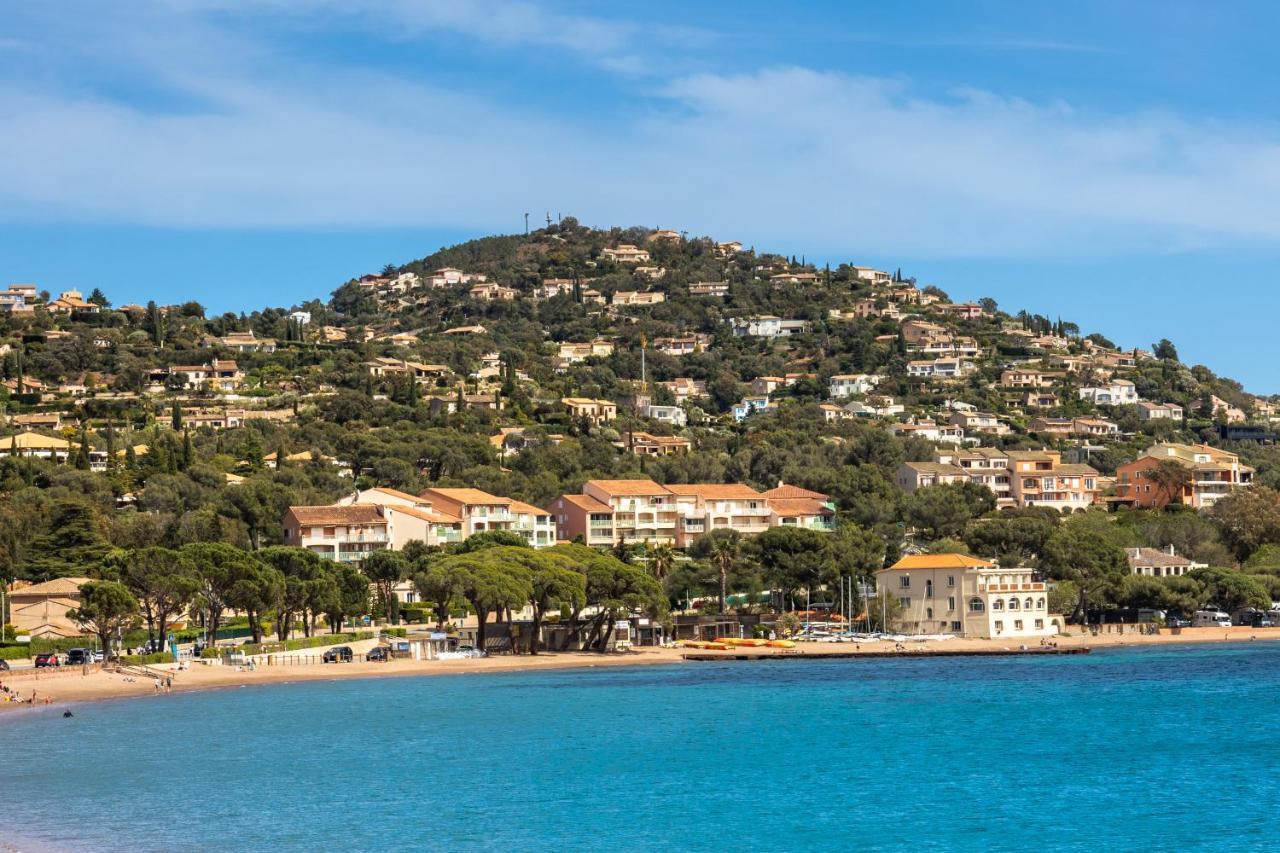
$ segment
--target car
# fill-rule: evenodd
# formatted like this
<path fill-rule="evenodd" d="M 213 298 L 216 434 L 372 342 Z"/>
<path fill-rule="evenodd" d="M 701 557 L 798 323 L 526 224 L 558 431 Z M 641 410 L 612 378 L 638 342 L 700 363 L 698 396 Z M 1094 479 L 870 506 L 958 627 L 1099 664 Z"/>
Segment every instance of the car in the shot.
<path fill-rule="evenodd" d="M 97 649 L 92 652 L 93 660 L 94 663 L 101 663 L 105 661 L 105 653 L 102 649 Z"/>
<path fill-rule="evenodd" d="M 0 672 L 5 672 L 10 671 L 10 666 L 7 660 L 0 659 Z"/>
<path fill-rule="evenodd" d="M 47 652 L 36 655 L 34 664 L 36 668 L 56 667 L 61 666 L 62 662 L 60 657 L 57 653 Z"/>
<path fill-rule="evenodd" d="M 379 646 L 370 649 L 366 655 L 366 661 L 388 661 L 390 657 L 388 648 L 383 646 Z"/>
<path fill-rule="evenodd" d="M 1186 628 L 1191 627 L 1191 621 L 1184 618 L 1175 616 L 1170 616 L 1166 618 L 1166 626 L 1172 628 Z"/>
<path fill-rule="evenodd" d="M 93 655 L 92 651 L 86 648 L 73 648 L 68 650 L 67 655 L 67 664 L 72 666 L 89 664 L 93 662 Z"/>
<path fill-rule="evenodd" d="M 328 650 L 322 655 L 322 663 L 349 662 L 353 661 L 354 653 L 350 646 L 338 646 Z"/>

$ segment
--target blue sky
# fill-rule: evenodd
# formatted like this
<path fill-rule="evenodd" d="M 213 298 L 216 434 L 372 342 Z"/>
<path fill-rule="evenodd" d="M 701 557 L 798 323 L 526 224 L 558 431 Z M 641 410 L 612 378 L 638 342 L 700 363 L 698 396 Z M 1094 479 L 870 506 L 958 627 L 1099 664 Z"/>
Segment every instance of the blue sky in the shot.
<path fill-rule="evenodd" d="M 523 212 L 573 214 L 589 224 L 672 227 L 815 259 L 897 266 L 962 298 L 992 295 L 1004 306 L 1060 315 L 1132 347 L 1168 335 L 1186 360 L 1205 364 L 1261 393 L 1280 392 L 1273 369 L 1280 347 L 1267 318 L 1278 302 L 1271 272 L 1280 253 L 1280 64 L 1270 43 L 1280 12 L 1268 3 L 1096 2 L 735 3 L 416 2 L 404 0 L 154 0 L 31 4 L 0 1 L 0 280 L 34 281 L 49 289 L 101 287 L 114 301 L 197 299 L 216 311 L 291 304 L 327 294 L 345 278 L 473 236 L 520 229 Z"/>

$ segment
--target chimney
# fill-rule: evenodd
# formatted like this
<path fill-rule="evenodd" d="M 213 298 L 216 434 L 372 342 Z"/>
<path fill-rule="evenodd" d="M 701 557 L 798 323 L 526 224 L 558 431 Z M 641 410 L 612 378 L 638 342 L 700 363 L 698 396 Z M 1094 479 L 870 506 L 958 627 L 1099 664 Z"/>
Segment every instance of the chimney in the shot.
<path fill-rule="evenodd" d="M 1169 544 L 1167 549 L 1170 556 L 1175 556 L 1176 554 L 1175 548 L 1173 544 Z"/>

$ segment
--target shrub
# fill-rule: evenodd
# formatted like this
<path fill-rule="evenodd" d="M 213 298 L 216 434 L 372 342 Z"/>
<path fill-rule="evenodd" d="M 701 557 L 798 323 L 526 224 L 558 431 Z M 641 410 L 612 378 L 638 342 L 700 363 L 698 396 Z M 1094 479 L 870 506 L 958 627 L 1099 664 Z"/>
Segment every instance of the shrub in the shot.
<path fill-rule="evenodd" d="M 140 655 L 128 655 L 120 658 L 120 662 L 127 665 L 143 665 L 174 662 L 171 654 L 167 652 L 161 652 L 152 654 Z"/>

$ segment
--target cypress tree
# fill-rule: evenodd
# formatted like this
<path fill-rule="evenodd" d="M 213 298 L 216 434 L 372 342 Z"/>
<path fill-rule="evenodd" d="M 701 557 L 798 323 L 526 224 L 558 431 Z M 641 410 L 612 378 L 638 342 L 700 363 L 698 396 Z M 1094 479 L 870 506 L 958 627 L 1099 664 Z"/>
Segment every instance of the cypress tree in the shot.
<path fill-rule="evenodd" d="M 182 470 L 186 470 L 191 466 L 193 459 L 193 446 L 189 430 L 183 429 L 183 435 L 182 458 Z"/>
<path fill-rule="evenodd" d="M 183 429 L 183 424 L 181 408 L 179 403 L 175 400 L 172 404 L 171 411 L 171 428 L 175 431 L 179 431 Z"/>
<path fill-rule="evenodd" d="M 88 432 L 87 427 L 81 429 L 81 439 L 80 446 L 75 457 L 75 467 L 79 470 L 89 470 L 90 466 Z"/>

